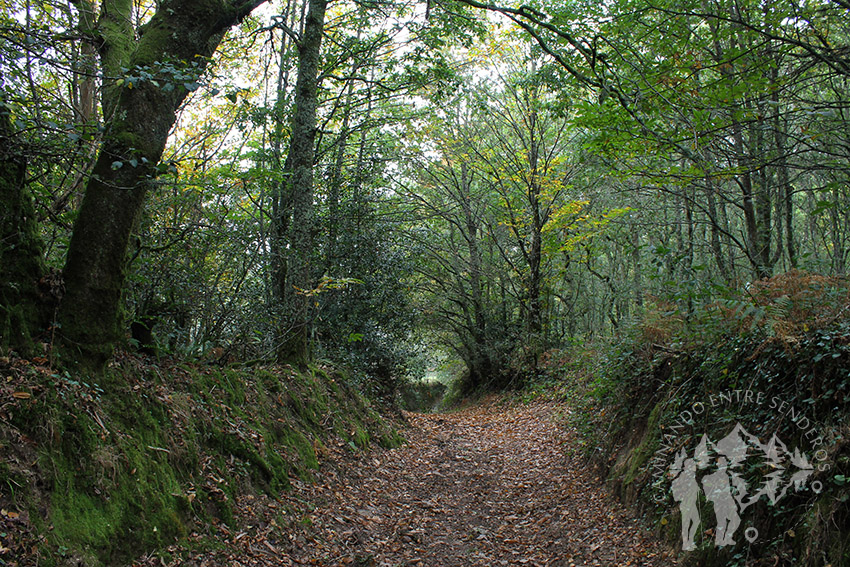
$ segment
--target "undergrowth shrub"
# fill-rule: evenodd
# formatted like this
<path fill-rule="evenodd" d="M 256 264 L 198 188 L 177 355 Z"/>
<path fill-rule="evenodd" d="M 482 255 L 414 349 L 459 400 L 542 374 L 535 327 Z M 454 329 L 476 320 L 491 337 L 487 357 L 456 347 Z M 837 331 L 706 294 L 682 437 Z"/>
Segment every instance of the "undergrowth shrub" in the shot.
<path fill-rule="evenodd" d="M 850 565 L 848 510 L 850 463 L 847 417 L 850 412 L 850 290 L 847 280 L 795 271 L 751 284 L 741 294 L 702 306 L 687 313 L 659 301 L 620 341 L 602 349 L 593 365 L 594 373 L 570 391 L 582 410 L 571 415 L 570 424 L 582 434 L 585 455 L 601 468 L 620 495 L 648 513 L 662 532 L 680 545 L 678 509 L 670 493 L 669 465 L 682 449 L 691 454 L 703 435 L 716 443 L 738 423 L 763 443 L 774 437 L 782 441 L 789 452 L 796 447 L 807 453 L 814 470 L 807 481 L 821 491 L 790 492 L 770 506 L 763 500 L 744 511 L 746 520 L 759 534 L 757 545 L 748 545 L 741 527 L 736 547 L 716 548 L 709 533 L 702 538 L 697 551 L 682 555 L 685 564 L 713 565 L 758 564 L 761 560 L 773 565 Z M 750 466 L 740 472 L 754 487 L 770 471 L 761 466 Z M 703 531 L 713 520 L 712 505 L 702 498 Z"/>

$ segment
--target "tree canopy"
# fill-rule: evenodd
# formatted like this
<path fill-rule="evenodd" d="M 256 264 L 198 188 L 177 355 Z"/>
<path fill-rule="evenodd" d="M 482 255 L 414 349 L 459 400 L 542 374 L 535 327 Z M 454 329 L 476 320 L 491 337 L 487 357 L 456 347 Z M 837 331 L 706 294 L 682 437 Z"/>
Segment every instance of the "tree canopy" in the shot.
<path fill-rule="evenodd" d="M 0 24 L 3 126 L 3 346 L 28 352 L 43 343 L 67 365 L 102 368 L 116 344 L 159 353 L 304 363 L 318 356 L 347 361 L 389 396 L 395 379 L 453 359 L 464 363 L 468 386 L 521 384 L 548 349 L 589 337 L 619 334 L 656 304 L 690 312 L 757 279 L 797 268 L 844 275 L 848 259 L 847 20 L 842 2 L 658 2 L 491 4 L 472 0 L 428 3 L 214 2 L 79 1 L 70 3 L 5 0 Z"/>

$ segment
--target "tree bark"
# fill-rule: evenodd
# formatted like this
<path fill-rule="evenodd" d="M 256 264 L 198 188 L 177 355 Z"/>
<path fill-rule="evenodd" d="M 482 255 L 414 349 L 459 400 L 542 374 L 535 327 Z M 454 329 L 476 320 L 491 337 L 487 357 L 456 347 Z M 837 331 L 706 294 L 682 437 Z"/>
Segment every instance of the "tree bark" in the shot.
<path fill-rule="evenodd" d="M 715 182 L 711 175 L 707 174 L 705 178 L 706 208 L 707 214 L 709 219 L 711 235 L 710 240 L 710 247 L 720 276 L 723 283 L 727 285 L 731 283 L 731 277 L 721 241 L 720 219 L 718 215 L 718 211 L 716 195 L 717 191 Z"/>
<path fill-rule="evenodd" d="M 39 283 L 46 273 L 46 268 L 42 258 L 43 248 L 39 234 L 33 204 L 25 183 L 27 161 L 23 149 L 17 146 L 9 116 L 4 103 L 4 98 L 0 95 L 0 203 L 4 204 L 0 210 L 0 348 L 15 350 L 25 356 L 32 355 L 34 348 L 33 336 L 44 330 L 49 323 L 51 310 L 49 303 L 39 289 Z"/>
<path fill-rule="evenodd" d="M 119 314 L 120 300 L 125 278 L 127 246 L 143 207 L 150 181 L 158 175 L 158 165 L 177 112 L 192 85 L 176 73 L 191 74 L 196 81 L 227 30 L 264 1 L 208 0 L 164 0 L 149 23 L 138 30 L 139 40 L 133 41 L 133 31 L 125 20 L 131 0 L 114 0 L 103 5 L 101 33 L 105 42 L 101 50 L 105 73 L 110 73 L 123 62 L 130 74 L 143 69 L 155 75 L 159 84 L 148 81 L 113 81 L 104 88 L 104 114 L 107 118 L 104 142 L 88 183 L 71 239 L 65 271 L 66 294 L 59 313 L 64 363 L 96 371 L 102 369 L 123 334 Z"/>
<path fill-rule="evenodd" d="M 791 268 L 797 268 L 797 256 L 794 235 L 793 212 L 793 190 L 791 185 L 787 160 L 787 123 L 782 119 L 778 88 L 772 92 L 772 105 L 774 109 L 773 123 L 774 133 L 774 141 L 777 154 L 776 166 L 777 172 L 778 197 L 784 221 L 785 234 L 779 234 L 779 238 L 784 238 L 789 262 Z M 773 80 L 779 82 L 778 71 L 773 71 Z"/>
<path fill-rule="evenodd" d="M 744 149 L 743 135 L 740 123 L 733 119 L 733 137 L 737 164 L 740 169 L 738 182 L 742 192 L 742 207 L 744 215 L 747 243 L 747 255 L 753 268 L 756 277 L 760 279 L 770 277 L 771 273 L 770 268 L 764 258 L 769 255 L 769 243 L 763 242 L 763 219 L 757 210 L 757 203 L 761 204 L 760 200 L 755 196 L 752 179 L 751 163 Z"/>
<path fill-rule="evenodd" d="M 528 364 L 533 374 L 537 373 L 539 359 L 544 349 L 543 341 L 542 300 L 542 233 L 545 223 L 541 209 L 540 197 L 541 193 L 539 165 L 541 140 L 537 137 L 537 109 L 532 109 L 529 118 L 529 148 L 528 152 L 529 172 L 530 177 L 527 196 L 532 219 L 531 226 L 530 243 L 527 256 L 529 274 L 527 281 L 528 305 L 528 313 L 527 328 L 529 345 L 528 358 Z M 529 105 L 537 102 L 529 101 Z"/>
<path fill-rule="evenodd" d="M 476 388 L 481 385 L 498 378 L 501 372 L 494 357 L 496 350 L 490 342 L 484 299 L 484 295 L 482 258 L 479 239 L 480 222 L 472 208 L 472 188 L 473 174 L 469 171 L 468 162 L 461 162 L 460 178 L 458 182 L 458 199 L 464 222 L 461 226 L 466 230 L 464 235 L 469 256 L 468 267 L 468 282 L 470 290 L 471 310 L 470 333 L 471 337 L 470 360 L 469 366 L 471 387 Z"/>
<path fill-rule="evenodd" d="M 312 274 L 314 250 L 313 170 L 315 157 L 316 121 L 318 102 L 318 80 L 325 15 L 328 0 L 310 0 L 303 33 L 299 46 L 298 78 L 296 82 L 295 107 L 289 153 L 287 161 L 291 169 L 287 184 L 292 205 L 292 221 L 289 227 L 290 252 L 286 275 L 288 279 L 283 290 L 287 315 L 282 331 L 277 356 L 279 361 L 302 365 L 310 359 L 310 347 L 311 325 L 309 318 L 309 297 L 303 292 L 313 288 Z"/>

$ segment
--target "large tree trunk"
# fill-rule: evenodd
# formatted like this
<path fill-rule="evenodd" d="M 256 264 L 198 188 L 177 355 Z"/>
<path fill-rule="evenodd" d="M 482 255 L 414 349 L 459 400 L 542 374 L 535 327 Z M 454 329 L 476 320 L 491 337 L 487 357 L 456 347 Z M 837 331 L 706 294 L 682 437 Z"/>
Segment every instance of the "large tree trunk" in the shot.
<path fill-rule="evenodd" d="M 289 152 L 287 163 L 290 169 L 287 184 L 287 194 L 291 197 L 292 215 L 288 240 L 290 247 L 286 275 L 287 281 L 283 287 L 284 301 L 287 316 L 282 329 L 277 357 L 281 361 L 302 365 L 310 359 L 310 346 L 311 324 L 309 317 L 309 296 L 304 293 L 314 287 L 312 271 L 314 251 L 313 170 L 315 156 L 316 118 L 318 103 L 318 79 L 325 14 L 328 0 L 310 0 L 304 31 L 299 46 L 299 58 L 295 97 L 295 110 Z"/>
<path fill-rule="evenodd" d="M 104 112 L 107 128 L 103 145 L 88 183 L 71 239 L 65 271 L 66 293 L 59 315 L 65 362 L 95 370 L 102 368 L 122 334 L 119 322 L 119 307 L 125 276 L 127 247 L 145 200 L 150 181 L 157 176 L 159 162 L 178 109 L 188 93 L 191 81 L 176 77 L 177 73 L 199 76 L 227 30 L 264 0 L 164 0 L 150 22 L 138 30 L 140 40 L 133 42 L 133 32 L 122 18 L 128 11 L 130 0 L 104 1 L 101 30 L 105 42 L 101 52 L 105 74 L 124 64 L 131 77 L 136 70 L 143 69 L 155 75 L 159 84 L 148 81 L 114 81 L 114 77 L 105 76 Z"/>

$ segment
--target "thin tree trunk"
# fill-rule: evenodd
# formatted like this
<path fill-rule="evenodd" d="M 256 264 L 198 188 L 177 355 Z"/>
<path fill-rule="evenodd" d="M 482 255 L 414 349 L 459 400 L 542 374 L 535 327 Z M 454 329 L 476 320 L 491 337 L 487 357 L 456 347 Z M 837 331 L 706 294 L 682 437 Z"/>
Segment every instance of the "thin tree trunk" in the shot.
<path fill-rule="evenodd" d="M 350 122 L 353 82 L 353 78 L 346 87 L 346 100 L 343 111 L 343 118 L 338 139 L 333 169 L 328 177 L 328 188 L 327 205 L 328 209 L 327 238 L 327 248 L 325 256 L 326 270 L 331 270 L 336 264 L 338 234 L 341 221 L 339 217 L 340 194 L 342 189 L 344 160 L 348 142 Z M 352 68 L 352 74 L 356 73 L 357 63 Z"/>
<path fill-rule="evenodd" d="M 716 187 L 714 181 L 710 175 L 706 175 L 705 181 L 706 185 L 706 191 L 707 211 L 709 218 L 711 236 L 710 237 L 710 244 L 713 256 L 721 278 L 725 284 L 729 284 L 731 280 L 729 271 L 729 267 L 724 256 L 721 238 L 720 219 L 718 216 L 718 210 L 716 196 Z"/>
<path fill-rule="evenodd" d="M 742 192 L 742 206 L 744 214 L 747 242 L 747 255 L 757 278 L 765 278 L 771 275 L 768 265 L 764 258 L 767 245 L 762 240 L 762 231 L 755 198 L 750 167 L 750 161 L 745 154 L 742 129 L 739 121 L 733 120 L 733 134 L 737 163 L 740 170 L 738 182 Z"/>
<path fill-rule="evenodd" d="M 270 235 L 269 239 L 270 257 L 267 286 L 267 300 L 272 312 L 279 316 L 278 308 L 283 304 L 286 278 L 286 240 L 289 229 L 289 217 L 291 213 L 291 203 L 288 194 L 288 181 L 282 180 L 275 184 L 270 200 L 271 204 Z M 274 113 L 274 131 L 271 141 L 272 153 L 271 168 L 288 176 L 289 171 L 287 159 L 282 158 L 282 141 L 284 134 L 284 115 L 290 78 L 290 67 L 285 61 L 287 57 L 291 39 L 288 34 L 283 32 L 279 51 L 278 72 Z M 288 0 L 282 15 L 283 22 L 291 28 L 296 24 L 296 0 Z"/>
<path fill-rule="evenodd" d="M 844 242 L 844 226 L 840 217 L 839 207 L 835 206 L 830 209 L 830 223 L 831 241 L 832 268 L 835 273 L 843 276 L 846 272 Z M 834 187 L 832 192 L 834 201 L 833 202 L 837 204 L 842 202 L 838 187 Z"/>
<path fill-rule="evenodd" d="M 15 350 L 26 357 L 34 352 L 33 338 L 45 329 L 49 321 L 52 309 L 39 288 L 39 282 L 46 273 L 46 268 L 42 258 L 43 248 L 39 233 L 33 204 L 25 183 L 27 162 L 22 148 L 17 146 L 9 115 L 5 110 L 5 106 L 0 104 L 0 201 L 3 205 L 0 209 L 0 348 Z M 0 103 L 6 99 L 0 92 Z"/>
<path fill-rule="evenodd" d="M 469 171 L 468 165 L 464 160 L 461 164 L 461 172 L 459 192 L 460 205 L 465 221 L 466 239 L 469 256 L 469 281 L 473 324 L 471 329 L 475 351 L 474 355 L 475 369 L 470 369 L 473 374 L 478 373 L 477 381 L 480 383 L 493 378 L 494 367 L 487 335 L 487 322 L 483 297 L 482 268 L 482 260 L 479 239 L 479 224 L 472 210 L 472 175 Z"/>
<path fill-rule="evenodd" d="M 528 250 L 527 259 L 529 272 L 527 277 L 528 309 L 527 329 L 530 348 L 529 361 L 532 371 L 536 373 L 538 360 L 543 350 L 542 339 L 542 332 L 543 328 L 541 295 L 542 291 L 542 240 L 543 220 L 540 208 L 540 194 L 541 190 L 539 177 L 540 143 L 537 134 L 538 118 L 536 109 L 530 107 L 529 126 L 529 145 L 528 154 L 529 168 L 528 203 L 532 218 L 530 230 L 531 241 Z M 533 106 L 534 100 L 529 96 L 526 103 Z"/>
<path fill-rule="evenodd" d="M 787 160 L 786 140 L 787 142 L 786 126 L 780 117 L 779 93 L 777 88 L 772 94 L 772 100 L 774 108 L 774 141 L 778 155 L 776 164 L 777 172 L 778 198 L 781 204 L 781 209 L 784 220 L 785 233 L 778 238 L 785 238 L 785 245 L 790 266 L 793 268 L 797 268 L 797 260 L 794 236 L 793 213 L 793 191 L 790 183 Z M 778 81 L 778 76 L 773 78 Z"/>
<path fill-rule="evenodd" d="M 766 278 L 772 275 L 775 262 L 772 252 L 773 233 L 773 203 L 771 187 L 767 166 L 761 163 L 755 172 L 757 181 L 753 187 L 753 194 L 756 210 L 756 228 L 758 232 L 757 267 L 757 273 L 760 278 Z M 763 159 L 766 150 L 764 133 L 765 121 L 760 118 L 750 124 L 750 146 L 747 160 L 752 164 L 757 159 Z M 765 112 L 763 105 L 759 102 L 756 107 L 758 116 L 763 116 Z"/>

